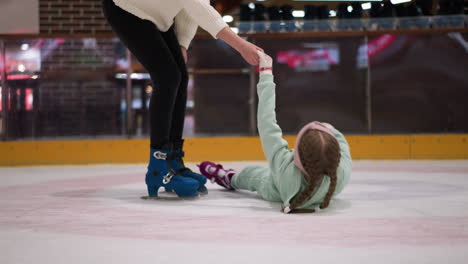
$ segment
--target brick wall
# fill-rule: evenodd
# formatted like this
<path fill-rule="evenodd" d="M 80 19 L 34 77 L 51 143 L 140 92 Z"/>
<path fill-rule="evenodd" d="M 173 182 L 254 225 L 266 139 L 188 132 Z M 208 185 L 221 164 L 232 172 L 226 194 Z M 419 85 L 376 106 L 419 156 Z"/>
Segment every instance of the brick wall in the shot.
<path fill-rule="evenodd" d="M 39 97 L 37 103 L 39 110 L 37 136 L 42 137 L 67 136 L 83 136 L 120 134 L 120 106 L 121 92 L 112 76 L 111 72 L 115 69 L 115 61 L 117 56 L 115 47 L 118 43 L 111 39 L 47 39 L 41 51 L 42 57 L 41 74 L 44 78 L 39 79 Z M 66 35 L 81 34 L 103 34 L 112 33 L 111 29 L 103 15 L 101 0 L 39 0 L 40 34 L 62 34 Z"/>
<path fill-rule="evenodd" d="M 49 81 L 41 82 L 39 87 L 40 91 L 39 103 L 38 125 L 37 132 L 39 137 L 76 136 L 115 135 L 120 133 L 120 114 L 119 110 L 120 100 L 120 94 L 114 83 L 104 80 L 100 80 L 84 82 L 77 80 L 59 81 Z"/>
<path fill-rule="evenodd" d="M 121 118 L 120 109 L 121 92 L 114 78 L 115 62 L 116 58 L 126 55 L 117 53 L 120 43 L 112 39 L 97 39 L 91 38 L 63 39 L 56 38 L 52 39 L 46 39 L 41 48 L 42 59 L 41 64 L 41 76 L 38 87 L 39 95 L 36 106 L 38 108 L 37 137 L 113 135 L 120 133 Z"/>
<path fill-rule="evenodd" d="M 40 16 L 40 32 L 43 34 L 92 34 L 111 33 L 111 30 L 106 21 L 102 13 L 101 0 L 39 0 L 40 6 L 39 10 Z"/>
<path fill-rule="evenodd" d="M 34 89 L 34 111 L 27 111 L 11 109 L 9 125 L 9 139 L 19 139 L 25 137 L 63 137 L 107 135 L 119 135 L 122 129 L 123 117 L 120 107 L 121 101 L 125 97 L 124 90 L 125 82 L 115 80 L 115 72 L 122 72 L 116 65 L 116 59 L 125 59 L 125 47 L 116 39 L 104 37 L 98 35 L 112 32 L 103 15 L 101 0 L 39 0 L 40 30 L 42 38 L 6 41 L 6 46 L 10 45 L 16 49 L 23 43 L 29 43 L 29 47 L 40 47 L 41 67 L 38 80 L 31 80 L 32 84 L 26 86 Z M 77 34 L 83 34 L 83 37 L 76 38 Z M 23 87 L 19 84 L 15 83 L 19 87 Z"/>
<path fill-rule="evenodd" d="M 62 70 L 88 70 L 113 69 L 115 66 L 115 61 L 118 56 L 123 57 L 126 55 L 122 49 L 121 54 L 115 54 L 115 48 L 119 43 L 112 39 L 79 38 L 79 39 L 60 39 L 48 39 L 42 47 L 41 54 L 43 54 L 41 62 L 42 71 Z"/>

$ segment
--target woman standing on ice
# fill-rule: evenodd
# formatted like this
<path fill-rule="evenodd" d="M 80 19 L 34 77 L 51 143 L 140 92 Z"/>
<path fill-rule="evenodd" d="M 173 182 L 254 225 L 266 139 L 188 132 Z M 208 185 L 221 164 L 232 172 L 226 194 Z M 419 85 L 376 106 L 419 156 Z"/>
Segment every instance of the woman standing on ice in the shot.
<path fill-rule="evenodd" d="M 149 197 L 157 197 L 158 188 L 163 186 L 169 191 L 175 191 L 179 197 L 189 197 L 196 196 L 200 192 L 206 192 L 205 184 L 206 178 L 189 170 L 185 167 L 182 159 L 184 154 L 182 137 L 185 115 L 188 79 L 186 66 L 187 58 L 187 49 L 199 25 L 215 38 L 221 39 L 238 51 L 247 62 L 252 65 L 257 65 L 259 60 L 256 51 L 261 49 L 237 36 L 223 20 L 219 13 L 209 4 L 209 0 L 103 0 L 103 8 L 105 16 L 115 33 L 145 68 L 149 73 L 155 86 L 150 102 L 150 159 L 146 176 Z"/>

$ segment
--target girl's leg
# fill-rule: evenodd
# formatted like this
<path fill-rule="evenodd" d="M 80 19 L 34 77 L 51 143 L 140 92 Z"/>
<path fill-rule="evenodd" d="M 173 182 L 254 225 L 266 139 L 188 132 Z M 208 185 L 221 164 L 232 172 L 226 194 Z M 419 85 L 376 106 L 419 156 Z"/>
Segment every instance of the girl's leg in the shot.
<path fill-rule="evenodd" d="M 260 166 L 250 166 L 245 168 L 234 176 L 232 180 L 232 184 L 235 188 L 247 190 L 252 191 L 257 191 L 261 189 L 267 185 L 272 185 L 272 179 L 270 176 L 270 171 L 268 168 Z"/>
<path fill-rule="evenodd" d="M 259 166 L 248 166 L 238 173 L 231 169 L 225 169 L 222 165 L 207 161 L 205 161 L 199 164 L 200 172 L 213 182 L 230 190 L 238 189 L 242 189 L 257 192 L 263 199 L 276 202 L 281 202 L 281 197 L 278 190 L 275 186 L 270 168 Z"/>
<path fill-rule="evenodd" d="M 281 197 L 278 190 L 274 184 L 272 175 L 271 171 L 268 167 L 258 166 L 250 166 L 245 168 L 234 176 L 231 183 L 234 188 L 247 190 L 257 192 L 257 194 L 266 200 L 277 202 L 281 202 Z"/>
<path fill-rule="evenodd" d="M 115 5 L 112 0 L 103 0 L 104 14 L 115 32 L 121 40 L 149 73 L 153 81 L 154 87 L 150 102 L 150 119 L 151 147 L 155 149 L 160 149 L 169 142 L 172 123 L 172 118 L 178 90 L 181 84 L 182 76 L 182 71 L 186 72 L 185 68 L 181 69 L 177 63 L 178 57 L 174 55 L 169 45 L 173 45 L 173 43 L 167 43 L 163 35 L 152 22 L 138 18 Z"/>

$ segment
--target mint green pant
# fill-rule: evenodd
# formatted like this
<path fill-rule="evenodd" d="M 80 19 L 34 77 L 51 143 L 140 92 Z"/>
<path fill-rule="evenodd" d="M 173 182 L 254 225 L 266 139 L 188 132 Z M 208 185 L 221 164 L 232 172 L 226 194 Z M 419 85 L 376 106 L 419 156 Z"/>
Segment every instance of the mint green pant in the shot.
<path fill-rule="evenodd" d="M 266 200 L 276 202 L 281 202 L 281 198 L 279 192 L 274 183 L 273 178 L 271 171 L 268 167 L 258 166 L 250 166 L 245 168 L 240 172 L 235 175 L 232 179 L 232 184 L 234 188 L 247 190 L 255 192 L 261 197 Z"/>

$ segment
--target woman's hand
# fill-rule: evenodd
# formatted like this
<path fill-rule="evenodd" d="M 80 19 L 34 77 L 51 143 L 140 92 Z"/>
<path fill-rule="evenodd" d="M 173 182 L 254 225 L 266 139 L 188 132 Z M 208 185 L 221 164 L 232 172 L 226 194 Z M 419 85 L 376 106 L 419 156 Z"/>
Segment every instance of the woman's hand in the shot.
<path fill-rule="evenodd" d="M 260 65 L 259 64 L 260 60 L 257 51 L 263 51 L 264 50 L 251 43 L 247 41 L 244 41 L 246 42 L 242 44 L 238 50 L 242 57 L 250 64 L 254 66 Z"/>
<path fill-rule="evenodd" d="M 185 47 L 181 46 L 181 52 L 183 56 L 185 64 L 187 64 L 188 60 L 188 58 L 187 51 Z"/>
<path fill-rule="evenodd" d="M 224 27 L 217 35 L 217 38 L 221 39 L 233 48 L 238 51 L 245 60 L 250 64 L 255 66 L 259 64 L 259 58 L 257 52 L 257 50 L 263 51 L 264 50 L 251 43 L 241 38 L 228 27 Z"/>

